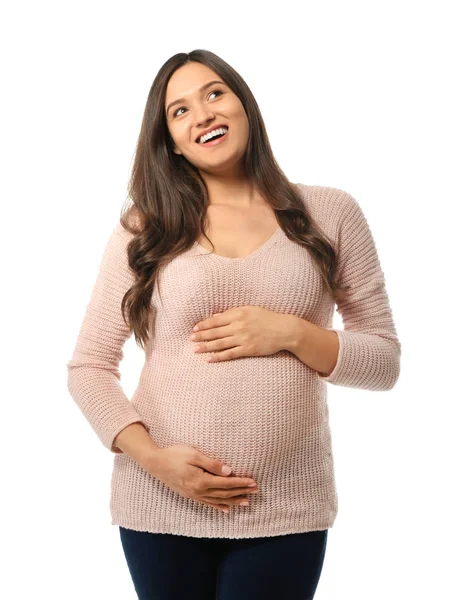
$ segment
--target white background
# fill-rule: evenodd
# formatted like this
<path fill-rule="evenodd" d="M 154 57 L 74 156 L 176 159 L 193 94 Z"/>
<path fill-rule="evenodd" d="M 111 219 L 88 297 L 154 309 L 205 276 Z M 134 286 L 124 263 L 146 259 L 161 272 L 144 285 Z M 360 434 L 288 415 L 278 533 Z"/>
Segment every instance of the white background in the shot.
<path fill-rule="evenodd" d="M 261 109 L 276 158 L 291 182 L 338 187 L 351 193 L 362 206 L 375 238 L 402 349 L 401 376 L 393 390 L 383 393 L 327 386 L 340 511 L 329 535 L 325 561 L 316 597 L 320 600 L 468 599 L 469 587 L 464 571 L 468 561 L 467 328 L 468 151 L 467 18 L 463 18 L 463 2 L 346 2 L 230 3 L 82 2 L 17 2 L 2 9 L 1 143 L 3 191 L 1 239 L 2 275 L 2 544 L 4 551 L 0 595 L 6 599 L 127 599 L 136 598 L 116 528 L 111 526 L 108 505 L 113 456 L 100 443 L 67 392 L 66 371 L 106 241 L 126 199 L 126 188 L 147 94 L 159 68 L 173 54 L 205 47 L 233 65 L 251 87 Z M 121 364 L 122 386 L 129 396 L 136 387 L 144 356 L 131 337 Z"/>

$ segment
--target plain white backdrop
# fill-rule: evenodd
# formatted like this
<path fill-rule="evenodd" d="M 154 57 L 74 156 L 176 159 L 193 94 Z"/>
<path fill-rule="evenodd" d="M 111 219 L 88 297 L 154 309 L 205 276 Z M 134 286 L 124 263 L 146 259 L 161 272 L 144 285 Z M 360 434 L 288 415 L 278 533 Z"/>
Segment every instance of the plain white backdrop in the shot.
<path fill-rule="evenodd" d="M 1 234 L 3 331 L 2 340 L 2 573 L 0 595 L 6 599 L 129 600 L 136 597 L 120 543 L 118 529 L 110 524 L 109 501 L 112 455 L 100 443 L 67 391 L 66 363 L 71 356 L 106 241 L 126 200 L 126 186 L 148 91 L 159 68 L 171 55 L 203 47 L 216 53 L 238 70 L 251 88 L 261 109 L 276 158 L 291 182 L 339 187 L 351 193 L 362 207 L 375 238 L 402 350 L 400 380 L 390 392 L 374 392 L 327 386 L 340 512 L 330 533 L 316 600 L 467 599 L 468 479 L 467 304 L 468 105 L 467 79 L 469 47 L 462 2 L 344 2 L 230 3 L 82 2 L 24 2 L 2 7 L 2 108 L 0 112 L 3 193 Z M 145 358 L 132 337 L 125 345 L 121 385 L 131 396 Z M 336 312 L 334 326 L 343 326 Z"/>

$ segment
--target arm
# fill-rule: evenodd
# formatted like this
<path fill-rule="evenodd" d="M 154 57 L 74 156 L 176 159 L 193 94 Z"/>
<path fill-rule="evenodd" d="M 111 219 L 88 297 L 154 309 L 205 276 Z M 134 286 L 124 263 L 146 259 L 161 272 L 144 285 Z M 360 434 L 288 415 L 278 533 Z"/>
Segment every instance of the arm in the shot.
<path fill-rule="evenodd" d="M 81 327 L 72 357 L 67 364 L 68 376 L 68 389 L 71 395 L 103 444 L 114 453 L 123 453 L 114 443 L 115 437 L 128 425 L 139 422 L 148 430 L 141 417 L 125 395 L 120 384 L 119 364 L 123 357 L 123 345 L 131 334 L 123 319 L 120 307 L 123 296 L 133 282 L 133 274 L 128 265 L 127 254 L 127 233 L 118 222 L 109 238 L 103 254 L 99 271 Z"/>
<path fill-rule="evenodd" d="M 317 370 L 321 380 L 342 386 L 378 391 L 392 390 L 400 374 L 400 364 L 401 346 L 397 336 L 385 284 L 385 279 L 370 228 L 361 208 L 352 195 L 346 194 L 338 234 L 338 277 L 340 284 L 351 286 L 345 299 L 337 303 L 337 309 L 342 317 L 344 329 L 324 329 L 313 324 L 299 319 L 293 329 L 291 349 L 305 364 Z"/>
<path fill-rule="evenodd" d="M 318 371 L 319 375 L 325 377 L 330 376 L 336 365 L 338 360 L 339 346 L 339 340 L 337 332 L 333 330 L 328 330 L 306 320 L 292 315 L 286 315 L 292 319 L 291 328 L 292 335 L 287 349 L 294 354 L 305 364 L 314 370 Z"/>
<path fill-rule="evenodd" d="M 140 422 L 135 422 L 126 427 L 116 436 L 113 447 L 115 447 L 132 458 L 143 467 L 147 469 L 150 461 L 154 472 L 155 466 L 154 459 L 159 456 L 160 449 L 153 441 L 144 425 Z"/>

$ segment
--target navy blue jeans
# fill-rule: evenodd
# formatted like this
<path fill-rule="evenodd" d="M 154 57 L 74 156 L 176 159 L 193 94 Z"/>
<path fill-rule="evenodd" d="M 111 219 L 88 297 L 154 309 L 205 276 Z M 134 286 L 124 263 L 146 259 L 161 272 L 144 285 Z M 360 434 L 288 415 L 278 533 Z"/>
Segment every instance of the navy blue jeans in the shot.
<path fill-rule="evenodd" d="M 200 538 L 177 535 L 136 531 L 119 526 L 121 541 L 129 570 L 139 600 L 311 600 L 314 596 L 320 576 L 325 556 L 328 530 L 315 531 L 270 537 L 237 539 L 221 538 Z"/>

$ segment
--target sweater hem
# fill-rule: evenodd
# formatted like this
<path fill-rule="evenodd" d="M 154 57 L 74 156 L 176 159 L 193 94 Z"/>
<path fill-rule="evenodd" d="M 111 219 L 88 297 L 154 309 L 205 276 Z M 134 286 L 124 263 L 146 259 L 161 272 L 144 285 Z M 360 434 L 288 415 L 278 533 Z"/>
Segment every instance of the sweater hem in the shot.
<path fill-rule="evenodd" d="M 148 523 L 138 522 L 131 518 L 111 516 L 111 525 L 142 532 L 155 533 L 163 533 L 188 537 L 203 538 L 246 539 L 271 537 L 295 534 L 306 533 L 313 531 L 322 531 L 333 527 L 335 519 L 321 525 L 313 524 L 291 525 L 281 528 L 275 528 L 269 531 L 265 531 L 262 527 L 254 527 L 247 533 L 239 534 L 234 534 L 226 529 L 221 531 L 218 523 L 213 529 L 204 527 L 193 529 L 182 528 L 177 526 L 177 524 L 170 525 L 166 524 L 155 524 L 149 525 Z M 229 520 L 230 513 L 222 513 Z"/>

